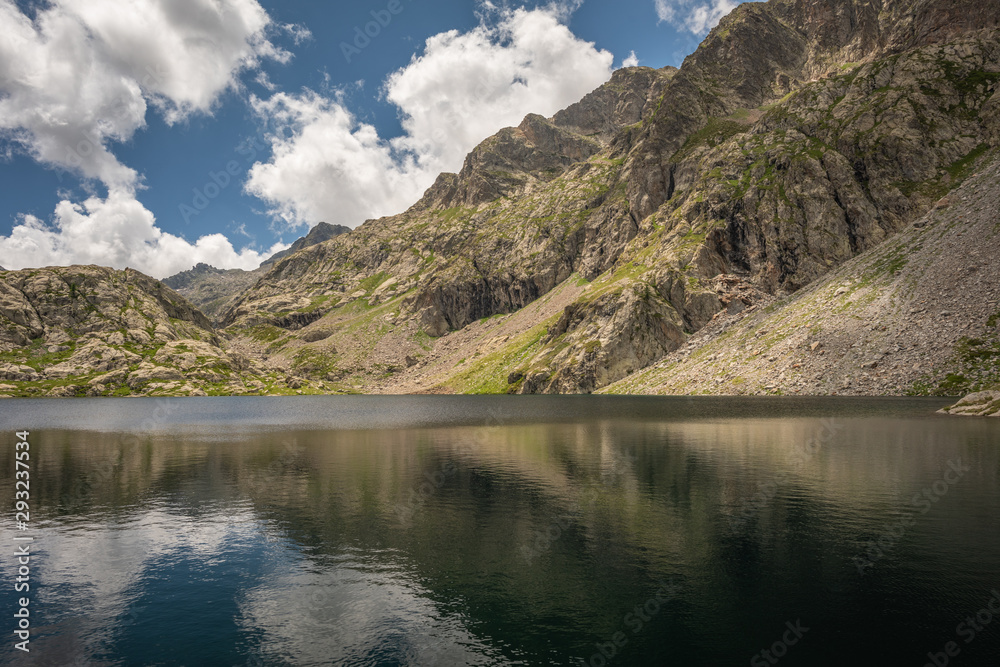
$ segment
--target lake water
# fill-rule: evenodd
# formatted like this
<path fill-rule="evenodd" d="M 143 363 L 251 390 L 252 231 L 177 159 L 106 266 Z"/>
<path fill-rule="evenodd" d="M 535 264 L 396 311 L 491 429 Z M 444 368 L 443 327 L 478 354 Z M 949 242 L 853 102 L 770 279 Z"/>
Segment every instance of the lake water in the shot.
<path fill-rule="evenodd" d="M 0 663 L 31 665 L 859 665 L 1000 665 L 1000 608 L 1000 420 L 942 417 L 934 412 L 948 402 L 934 399 L 811 399 L 580 397 L 357 397 L 18 400 L 0 401 L 2 521 Z M 30 430 L 30 519 L 24 531 L 14 528 L 15 446 L 18 430 Z M 30 654 L 15 649 L 19 597 L 30 595 Z M 15 545 L 30 545 L 30 593 L 15 593 Z"/>

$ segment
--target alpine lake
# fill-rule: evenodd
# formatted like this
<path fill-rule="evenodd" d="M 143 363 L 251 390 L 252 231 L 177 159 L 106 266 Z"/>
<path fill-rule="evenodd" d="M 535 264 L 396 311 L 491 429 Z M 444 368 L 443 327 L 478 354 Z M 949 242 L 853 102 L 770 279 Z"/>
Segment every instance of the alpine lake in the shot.
<path fill-rule="evenodd" d="M 948 399 L 852 398 L 334 396 L 330 397 L 4 400 L 0 405 L 4 451 L 0 490 L 6 509 L 2 522 L 2 663 L 14 665 L 548 665 L 603 666 L 726 665 L 998 665 L 1000 653 L 1000 420 L 936 415 Z M 28 516 L 15 519 L 16 499 L 26 499 Z"/>

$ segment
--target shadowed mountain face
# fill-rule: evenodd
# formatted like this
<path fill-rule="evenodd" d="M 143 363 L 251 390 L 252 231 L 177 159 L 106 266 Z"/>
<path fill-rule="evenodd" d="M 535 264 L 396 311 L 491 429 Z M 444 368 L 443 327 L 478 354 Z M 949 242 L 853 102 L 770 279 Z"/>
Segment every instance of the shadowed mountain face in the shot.
<path fill-rule="evenodd" d="M 231 301 L 209 288 L 197 297 L 225 327 L 231 344 L 266 368 L 277 369 L 308 390 L 550 392 L 591 392 L 633 375 L 683 346 L 707 325 L 802 289 L 858 255 L 869 253 L 924 214 L 989 159 L 1000 139 L 1000 4 L 946 0 L 775 0 L 741 5 L 720 23 L 679 69 L 624 68 L 593 93 L 549 119 L 529 114 L 517 128 L 505 128 L 472 150 L 458 174 L 442 174 L 417 204 L 400 215 L 369 221 L 347 234 L 314 229 L 314 241 L 269 264 Z M 209 268 L 195 267 L 202 285 L 233 278 Z M 177 289 L 193 295 L 194 280 Z M 729 391 L 764 391 L 729 384 Z"/>

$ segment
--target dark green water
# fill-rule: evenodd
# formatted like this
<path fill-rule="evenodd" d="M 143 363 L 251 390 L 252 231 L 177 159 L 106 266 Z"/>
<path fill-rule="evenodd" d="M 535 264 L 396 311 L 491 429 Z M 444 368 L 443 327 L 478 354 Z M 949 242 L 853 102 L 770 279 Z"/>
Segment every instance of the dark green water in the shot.
<path fill-rule="evenodd" d="M 1000 420 L 947 418 L 933 414 L 943 401 L 896 399 L 714 399 L 584 397 L 268 398 L 17 400 L 0 402 L 2 529 L 0 663 L 30 665 L 851 665 L 1000 665 L 1000 603 L 1000 452 Z M 14 650 L 16 536 L 31 536 L 30 655 Z M 27 532 L 14 529 L 15 430 L 30 429 L 30 521 Z"/>

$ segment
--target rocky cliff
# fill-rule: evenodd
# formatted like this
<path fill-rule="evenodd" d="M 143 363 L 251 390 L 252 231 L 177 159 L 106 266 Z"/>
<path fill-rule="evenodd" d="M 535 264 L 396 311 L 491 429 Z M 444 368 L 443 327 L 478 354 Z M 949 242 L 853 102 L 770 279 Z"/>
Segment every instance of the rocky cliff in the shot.
<path fill-rule="evenodd" d="M 529 114 L 518 127 L 504 129 L 472 150 L 458 174 L 442 174 L 415 206 L 280 258 L 219 315 L 228 345 L 291 386 L 312 390 L 482 392 L 588 392 L 616 386 L 696 341 L 723 334 L 720 321 L 782 302 L 881 249 L 897 247 L 897 235 L 934 209 L 951 223 L 942 199 L 993 158 L 1000 135 L 1000 3 L 945 0 L 772 0 L 741 5 L 722 21 L 679 69 L 625 68 L 584 99 L 550 118 Z M 787 375 L 744 387 L 713 374 L 703 391 L 842 390 L 840 376 L 824 384 L 797 384 Z M 870 385 L 870 391 L 938 391 L 934 377 L 916 388 L 901 374 L 894 383 Z M 666 378 L 634 389 L 656 391 L 671 386 Z M 787 337 L 802 337 L 799 321 L 788 320 Z"/>
<path fill-rule="evenodd" d="M 653 365 L 602 390 L 609 393 L 707 394 L 834 394 L 845 395 L 924 394 L 948 396 L 985 392 L 1000 384 L 1000 262 L 995 251 L 1000 243 L 1000 158 L 995 158 L 911 225 L 881 245 L 854 258 L 807 287 L 783 298 L 765 298 L 739 311 L 722 311 L 683 347 Z"/>

